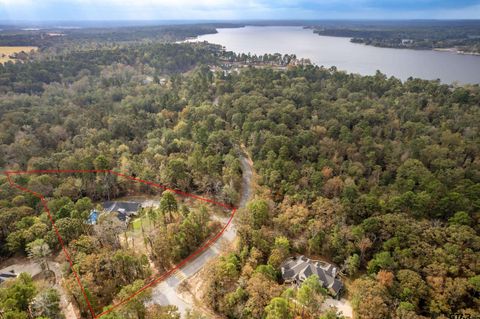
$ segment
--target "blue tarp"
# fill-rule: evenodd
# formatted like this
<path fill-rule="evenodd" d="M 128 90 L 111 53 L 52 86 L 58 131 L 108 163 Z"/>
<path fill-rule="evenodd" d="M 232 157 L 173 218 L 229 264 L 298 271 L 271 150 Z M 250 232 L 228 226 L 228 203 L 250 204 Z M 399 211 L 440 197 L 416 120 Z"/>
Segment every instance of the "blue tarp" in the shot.
<path fill-rule="evenodd" d="M 97 211 L 93 210 L 90 214 L 88 219 L 88 223 L 92 225 L 95 225 L 97 223 L 98 215 Z"/>

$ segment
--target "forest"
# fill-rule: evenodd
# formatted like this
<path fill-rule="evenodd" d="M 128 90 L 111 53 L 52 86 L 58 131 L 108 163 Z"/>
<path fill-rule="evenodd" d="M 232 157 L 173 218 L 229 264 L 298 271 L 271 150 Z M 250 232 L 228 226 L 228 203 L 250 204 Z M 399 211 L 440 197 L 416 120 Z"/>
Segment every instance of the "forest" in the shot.
<path fill-rule="evenodd" d="M 347 287 L 344 296 L 351 300 L 356 319 L 448 318 L 456 313 L 473 318 L 480 316 L 480 135 L 480 89 L 479 85 L 457 86 L 411 78 L 404 82 L 381 74 L 362 76 L 311 65 L 289 66 L 284 71 L 250 67 L 237 73 L 211 72 L 210 67 L 233 59 L 248 60 L 207 44 L 149 43 L 92 49 L 69 49 L 50 56 L 40 53 L 24 63 L 8 63 L 0 67 L 0 166 L 5 170 L 74 169 L 109 169 L 236 205 L 241 187 L 241 171 L 237 153 L 242 143 L 252 157 L 259 184 L 254 198 L 237 214 L 238 247 L 214 262 L 209 268 L 201 301 L 223 318 L 343 318 L 332 310 L 324 311 L 319 306 L 327 296 L 316 280 L 307 280 L 297 289 L 281 283 L 278 266 L 287 257 L 300 254 L 321 258 L 339 266 Z M 88 213 L 99 200 L 118 197 L 128 192 L 123 180 L 103 174 L 36 174 L 10 176 L 16 184 L 46 195 L 57 226 L 73 256 L 95 310 L 99 312 L 141 287 L 151 274 L 147 256 L 120 244 L 117 225 L 98 230 L 87 223 Z M 16 256 L 30 256 L 48 266 L 47 256 L 61 253 L 49 218 L 36 196 L 11 188 L 5 175 L 0 177 L 0 253 L 3 260 Z M 164 193 L 165 205 L 156 213 L 158 228 L 149 235 L 156 269 L 163 270 L 191 253 L 188 243 L 201 243 L 216 226 L 202 207 L 187 209 Z M 27 318 L 35 304 L 35 318 L 62 318 L 57 302 L 39 303 L 40 298 L 59 300 L 58 293 L 23 275 L 0 288 L 0 306 L 6 318 Z M 122 308 L 108 314 L 104 318 L 180 318 L 174 308 L 144 305 L 151 292 L 147 290 Z M 86 319 L 90 315 L 70 270 L 63 271 L 68 293 Z"/>
<path fill-rule="evenodd" d="M 349 22 L 342 24 L 330 24 L 310 26 L 318 35 L 345 37 L 351 38 L 351 42 L 358 43 L 380 47 L 395 48 L 405 48 L 425 50 L 434 49 L 446 49 L 455 48 L 463 53 L 480 54 L 480 26 L 478 21 L 453 21 L 415 20 L 413 21 L 385 21 Z"/>
<path fill-rule="evenodd" d="M 6 25 L 0 25 L 2 32 L 0 39 L 0 46 L 21 46 L 26 44 L 39 47 L 42 49 L 55 48 L 55 50 L 63 50 L 67 48 L 80 47 L 92 44 L 99 45 L 118 45 L 124 43 L 161 42 L 173 42 L 204 34 L 216 33 L 216 28 L 228 25 L 219 23 L 213 24 L 179 25 L 143 26 L 125 26 L 107 27 L 93 26 L 86 22 L 77 26 L 68 28 L 56 27 L 50 24 L 40 28 L 22 28 Z M 240 25 L 229 23 L 228 27 L 235 27 Z"/>

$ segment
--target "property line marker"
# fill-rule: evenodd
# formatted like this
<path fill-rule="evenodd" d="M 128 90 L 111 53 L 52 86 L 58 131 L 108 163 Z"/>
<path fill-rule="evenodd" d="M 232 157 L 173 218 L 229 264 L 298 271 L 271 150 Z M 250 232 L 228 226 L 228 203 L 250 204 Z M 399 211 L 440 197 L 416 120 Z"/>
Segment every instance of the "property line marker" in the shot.
<path fill-rule="evenodd" d="M 9 184 L 12 188 L 16 188 L 24 192 L 30 193 L 36 197 L 39 198 L 51 222 L 64 254 L 67 260 L 81 290 L 92 318 L 96 319 L 109 313 L 127 303 L 138 295 L 138 294 L 162 281 L 185 265 L 191 260 L 207 249 L 221 237 L 231 223 L 236 212 L 236 208 L 230 205 L 179 190 L 169 188 L 163 185 L 148 181 L 132 176 L 127 175 L 111 170 L 28 170 L 26 171 L 4 171 L 3 173 L 7 178 Z M 17 184 L 11 179 L 11 175 L 34 174 L 59 174 L 62 173 L 107 173 L 128 179 L 135 182 L 141 183 L 173 192 L 181 196 L 193 198 L 197 200 L 210 203 L 230 210 L 231 214 L 227 222 L 219 232 L 213 237 L 208 240 L 200 247 L 172 268 L 153 279 L 131 295 L 101 313 L 96 316 L 86 293 L 85 289 L 82 284 L 79 276 L 73 266 L 73 262 L 70 255 L 56 226 L 53 218 L 47 204 L 47 201 L 43 195 Z"/>

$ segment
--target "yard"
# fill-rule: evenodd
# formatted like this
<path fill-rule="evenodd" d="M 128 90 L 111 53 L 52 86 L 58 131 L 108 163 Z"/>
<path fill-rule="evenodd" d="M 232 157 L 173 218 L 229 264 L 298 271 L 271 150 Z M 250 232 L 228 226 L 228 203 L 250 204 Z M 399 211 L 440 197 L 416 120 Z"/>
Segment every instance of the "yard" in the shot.
<path fill-rule="evenodd" d="M 148 255 L 151 249 L 147 246 L 146 239 L 150 232 L 154 230 L 154 224 L 152 220 L 146 214 L 137 218 L 133 219 L 130 223 L 126 232 L 122 239 L 122 244 L 131 248 L 140 253 Z"/>

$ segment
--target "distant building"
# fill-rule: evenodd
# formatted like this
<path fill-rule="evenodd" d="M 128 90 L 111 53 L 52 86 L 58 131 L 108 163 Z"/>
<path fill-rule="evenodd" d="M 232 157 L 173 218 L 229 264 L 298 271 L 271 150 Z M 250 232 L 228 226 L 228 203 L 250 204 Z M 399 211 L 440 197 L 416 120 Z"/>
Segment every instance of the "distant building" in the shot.
<path fill-rule="evenodd" d="M 114 202 L 108 201 L 103 203 L 103 208 L 106 213 L 116 213 L 116 216 L 119 220 L 128 224 L 128 223 L 132 217 L 137 215 L 139 210 L 141 206 L 139 202 Z"/>
<path fill-rule="evenodd" d="M 153 82 L 154 81 L 154 77 L 150 76 L 146 76 L 145 79 L 143 79 L 142 83 L 146 85 L 147 84 L 149 84 Z"/>
<path fill-rule="evenodd" d="M 51 37 L 56 37 L 65 36 L 65 34 L 63 33 L 54 32 L 50 32 L 46 34 Z"/>
<path fill-rule="evenodd" d="M 288 283 L 299 285 L 307 278 L 313 275 L 317 275 L 323 287 L 327 289 L 332 296 L 338 296 L 340 292 L 343 288 L 343 284 L 340 280 L 336 278 L 337 274 L 337 269 L 333 265 L 324 262 L 311 260 L 303 255 L 298 257 L 291 257 L 284 261 L 281 266 L 281 272 L 283 280 Z"/>

